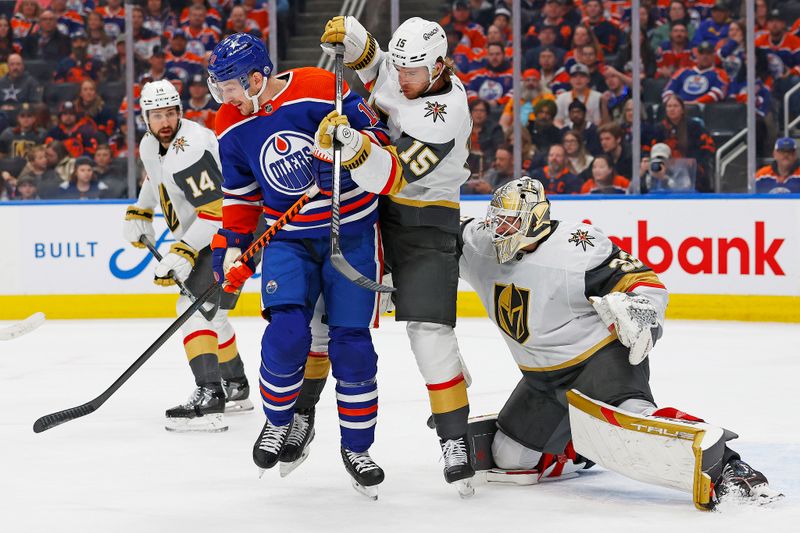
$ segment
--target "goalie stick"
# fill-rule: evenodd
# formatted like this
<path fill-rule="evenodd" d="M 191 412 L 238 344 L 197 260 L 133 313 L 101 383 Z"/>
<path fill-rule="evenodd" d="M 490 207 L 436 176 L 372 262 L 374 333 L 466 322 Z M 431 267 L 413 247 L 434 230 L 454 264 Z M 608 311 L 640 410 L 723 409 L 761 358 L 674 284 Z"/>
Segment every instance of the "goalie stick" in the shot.
<path fill-rule="evenodd" d="M 41 312 L 38 312 L 33 314 L 21 321 L 1 329 L 0 330 L 0 340 L 9 340 L 20 337 L 28 333 L 29 333 L 43 324 L 45 320 L 45 314 Z"/>
<path fill-rule="evenodd" d="M 330 259 L 335 269 L 352 282 L 362 287 L 375 292 L 387 293 L 394 292 L 396 288 L 375 282 L 358 272 L 345 258 L 340 246 L 341 167 L 341 144 L 334 133 L 333 177 L 331 208 Z M 334 70 L 335 78 L 335 109 L 338 114 L 342 115 L 343 85 L 343 66 L 344 44 L 334 44 L 335 56 Z"/>
<path fill-rule="evenodd" d="M 217 293 L 215 300 L 213 303 L 208 302 L 199 308 L 199 311 L 208 322 L 212 321 L 220 305 L 219 293 Z M 143 244 L 144 244 L 156 260 L 160 262 L 162 260 L 162 256 L 153 243 L 145 236 L 141 236 L 139 240 Z M 174 278 L 173 278 L 181 293 L 189 298 L 193 303 L 198 298 L 186 287 L 184 283 Z M 207 307 L 208 304 L 212 307 Z"/>
<path fill-rule="evenodd" d="M 191 316 L 196 311 L 202 306 L 204 302 L 217 293 L 221 287 L 220 283 L 215 283 L 196 299 L 188 309 L 160 335 L 146 351 L 135 360 L 125 372 L 100 395 L 88 402 L 78 406 L 43 416 L 36 420 L 33 426 L 34 433 L 40 433 L 64 423 L 92 413 L 105 403 Z M 237 260 L 243 262 L 250 259 L 268 244 L 271 239 L 280 229 L 291 221 L 319 190 L 313 184 L 310 189 L 248 248 Z"/>

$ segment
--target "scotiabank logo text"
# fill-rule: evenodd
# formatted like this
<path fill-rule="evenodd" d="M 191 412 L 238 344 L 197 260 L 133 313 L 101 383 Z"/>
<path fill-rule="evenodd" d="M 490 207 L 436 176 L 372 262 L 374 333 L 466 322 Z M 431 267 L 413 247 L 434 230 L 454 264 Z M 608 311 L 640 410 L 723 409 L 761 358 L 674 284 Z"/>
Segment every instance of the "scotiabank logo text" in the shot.
<path fill-rule="evenodd" d="M 762 276 L 766 275 L 785 276 L 784 270 L 779 261 L 778 252 L 786 239 L 780 238 L 768 239 L 765 235 L 765 222 L 755 220 L 752 233 L 747 235 L 724 237 L 708 237 L 690 236 L 678 242 L 649 231 L 647 221 L 638 220 L 636 236 L 610 237 L 610 239 L 622 249 L 631 253 L 648 265 L 658 274 L 668 270 L 676 260 L 679 268 L 689 274 L 734 274 Z"/>

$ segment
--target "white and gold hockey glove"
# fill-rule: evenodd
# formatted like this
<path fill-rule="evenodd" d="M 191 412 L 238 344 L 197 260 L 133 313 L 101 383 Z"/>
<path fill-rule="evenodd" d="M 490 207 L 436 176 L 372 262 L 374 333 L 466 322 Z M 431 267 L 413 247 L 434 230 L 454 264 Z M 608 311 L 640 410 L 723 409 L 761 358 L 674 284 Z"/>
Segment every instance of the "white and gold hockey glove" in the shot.
<path fill-rule="evenodd" d="M 603 322 L 609 329 L 613 326 L 616 330 L 619 341 L 625 346 L 630 348 L 629 361 L 631 365 L 638 365 L 647 357 L 654 344 L 654 334 L 658 327 L 658 312 L 648 298 L 640 295 L 617 292 L 612 292 L 600 298 L 595 296 L 589 299 Z"/>
<path fill-rule="evenodd" d="M 351 16 L 338 16 L 329 20 L 326 24 L 323 34 L 320 39 L 323 51 L 330 55 L 334 54 L 333 46 L 328 46 L 340 43 L 344 45 L 344 62 L 346 66 L 355 70 L 361 70 L 371 65 L 377 55 L 377 44 L 375 40 L 356 18 Z"/>
<path fill-rule="evenodd" d="M 183 282 L 188 278 L 192 271 L 195 264 L 198 253 L 194 248 L 181 241 L 174 244 L 170 248 L 170 252 L 163 257 L 154 270 L 154 283 L 163 286 L 175 285 L 175 280 Z"/>
<path fill-rule="evenodd" d="M 330 163 L 333 159 L 333 136 L 342 144 L 342 166 L 348 170 L 364 162 L 370 151 L 370 141 L 359 131 L 351 128 L 347 116 L 339 115 L 336 111 L 332 111 L 321 121 L 315 138 L 314 157 Z"/>
<path fill-rule="evenodd" d="M 127 208 L 125 219 L 123 226 L 123 238 L 137 248 L 145 248 L 144 244 L 140 242 L 140 237 L 146 236 L 151 243 L 155 243 L 155 234 L 153 226 L 153 210 L 136 205 L 132 205 Z"/>

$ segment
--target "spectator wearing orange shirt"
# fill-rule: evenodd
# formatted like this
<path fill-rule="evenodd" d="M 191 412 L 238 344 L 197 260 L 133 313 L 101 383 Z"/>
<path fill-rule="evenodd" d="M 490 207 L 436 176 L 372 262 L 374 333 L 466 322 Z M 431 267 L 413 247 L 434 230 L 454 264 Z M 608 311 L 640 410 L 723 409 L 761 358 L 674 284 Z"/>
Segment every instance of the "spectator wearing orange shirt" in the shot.
<path fill-rule="evenodd" d="M 483 27 L 471 20 L 471 13 L 468 2 L 463 0 L 457 0 L 452 3 L 452 10 L 450 14 L 444 17 L 441 21 L 442 26 L 450 24 L 456 29 L 462 32 L 465 43 L 469 48 L 477 48 L 481 49 L 486 47 L 487 42 Z"/>
<path fill-rule="evenodd" d="M 209 93 L 207 83 L 202 74 L 195 74 L 191 79 L 188 87 L 190 98 L 183 103 L 183 118 L 196 122 L 213 131 L 215 122 L 216 112 L 219 106 Z"/>
<path fill-rule="evenodd" d="M 605 154 L 599 154 L 593 160 L 591 166 L 591 178 L 585 182 L 581 188 L 581 194 L 626 194 L 630 181 L 626 178 L 620 175 L 616 174 L 611 158 Z"/>
<path fill-rule="evenodd" d="M 93 154 L 99 142 L 98 132 L 93 122 L 85 117 L 79 117 L 73 101 L 62 102 L 59 109 L 58 124 L 48 132 L 45 145 L 55 140 L 63 142 L 66 149 L 72 157 L 78 157 L 85 154 Z"/>
<path fill-rule="evenodd" d="M 247 12 L 243 6 L 237 4 L 231 11 L 225 29 L 225 35 L 229 35 L 237 33 L 247 33 L 259 39 L 265 38 L 265 34 L 256 21 L 248 17 Z"/>

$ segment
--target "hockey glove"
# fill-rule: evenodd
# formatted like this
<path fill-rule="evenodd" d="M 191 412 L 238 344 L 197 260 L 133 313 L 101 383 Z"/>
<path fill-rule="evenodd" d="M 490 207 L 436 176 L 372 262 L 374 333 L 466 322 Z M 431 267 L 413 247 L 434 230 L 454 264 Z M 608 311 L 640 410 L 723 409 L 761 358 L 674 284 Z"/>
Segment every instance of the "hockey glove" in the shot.
<path fill-rule="evenodd" d="M 590 298 L 593 306 L 604 323 L 608 328 L 615 327 L 619 341 L 625 346 L 630 348 L 629 359 L 630 364 L 637 365 L 646 358 L 654 343 L 659 325 L 657 320 L 658 312 L 648 298 L 631 293 L 612 292 L 601 298 L 595 297 Z"/>
<path fill-rule="evenodd" d="M 141 248 L 145 248 L 144 244 L 139 241 L 142 236 L 147 237 L 151 242 L 155 243 L 155 234 L 152 223 L 153 217 L 153 211 L 150 209 L 143 208 L 136 205 L 128 206 L 123 227 L 123 238 L 131 243 L 134 247 Z"/>
<path fill-rule="evenodd" d="M 223 285 L 223 289 L 227 292 L 234 293 L 238 291 L 248 278 L 252 276 L 255 270 L 255 262 L 253 258 L 243 263 L 236 261 L 243 251 L 249 247 L 254 237 L 250 234 L 244 234 L 221 228 L 212 238 L 211 244 L 212 252 L 212 263 L 215 280 Z"/>
<path fill-rule="evenodd" d="M 163 286 L 175 285 L 175 280 L 182 282 L 186 280 L 190 275 L 195 264 L 198 253 L 199 252 L 182 241 L 172 245 L 168 254 L 163 257 L 161 261 L 157 264 L 154 273 L 154 283 Z"/>
<path fill-rule="evenodd" d="M 377 43 L 356 18 L 351 16 L 338 16 L 329 20 L 326 24 L 323 34 L 320 39 L 323 50 L 330 55 L 334 54 L 333 46 L 326 46 L 340 43 L 344 44 L 344 62 L 346 66 L 355 70 L 360 70 L 369 66 L 375 58 L 377 53 Z"/>

